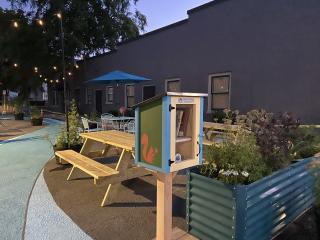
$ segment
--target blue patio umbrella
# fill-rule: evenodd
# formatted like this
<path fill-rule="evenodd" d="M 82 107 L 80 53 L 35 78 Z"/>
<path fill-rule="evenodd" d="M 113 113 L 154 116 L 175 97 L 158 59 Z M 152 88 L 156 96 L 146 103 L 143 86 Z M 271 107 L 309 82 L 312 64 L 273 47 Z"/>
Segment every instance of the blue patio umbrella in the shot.
<path fill-rule="evenodd" d="M 103 84 L 118 83 L 116 84 L 123 83 L 136 83 L 150 80 L 150 79 L 143 77 L 131 74 L 121 71 L 116 70 L 103 75 L 98 77 L 91 80 L 86 81 L 86 83 L 91 84 Z"/>
<path fill-rule="evenodd" d="M 117 87 L 122 83 L 137 83 L 145 81 L 149 81 L 150 79 L 143 77 L 131 74 L 121 71 L 116 70 L 95 78 L 91 80 L 86 81 L 87 84 L 107 84 L 116 83 Z"/>

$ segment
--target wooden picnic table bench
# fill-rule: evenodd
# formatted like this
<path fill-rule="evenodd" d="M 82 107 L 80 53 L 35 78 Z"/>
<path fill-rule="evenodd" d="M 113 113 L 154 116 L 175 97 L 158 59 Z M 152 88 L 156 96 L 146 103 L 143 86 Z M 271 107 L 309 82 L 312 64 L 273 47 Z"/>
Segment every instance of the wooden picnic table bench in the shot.
<path fill-rule="evenodd" d="M 205 136 L 204 135 L 203 141 L 203 145 L 210 145 L 215 144 L 220 142 L 218 141 L 212 141 L 213 137 L 212 136 L 212 133 L 214 137 L 215 137 L 224 135 L 228 137 L 235 137 L 238 135 L 237 134 L 241 128 L 241 126 L 237 125 L 224 124 L 211 122 L 204 122 L 203 128 Z M 223 141 L 222 137 L 221 139 L 220 138 L 221 142 Z"/>
<path fill-rule="evenodd" d="M 84 143 L 80 152 L 80 154 L 70 150 L 56 152 L 57 157 L 73 165 L 73 167 L 67 179 L 68 181 L 70 179 L 72 174 L 76 168 L 81 170 L 94 178 L 94 184 L 105 184 L 108 186 L 106 192 L 100 206 L 103 206 L 113 202 L 116 194 L 120 186 L 121 182 L 150 174 L 148 170 L 134 165 L 133 158 L 134 160 L 134 155 L 135 139 L 133 134 L 131 134 L 114 130 L 109 131 L 104 131 L 85 133 L 81 133 L 80 136 L 84 139 Z M 107 157 L 111 147 L 115 147 L 121 150 L 121 154 L 114 169 L 98 162 L 89 157 Z"/>
<path fill-rule="evenodd" d="M 61 160 L 63 160 L 73 165 L 72 169 L 69 175 L 68 176 L 67 180 L 70 180 L 71 175 L 73 172 L 75 168 L 77 168 L 83 171 L 94 178 L 94 183 L 96 184 L 98 179 L 99 180 L 103 178 L 114 175 L 119 173 L 119 172 L 112 168 L 102 164 L 83 155 L 72 150 L 67 150 L 63 151 L 58 151 L 55 153 L 57 157 Z"/>

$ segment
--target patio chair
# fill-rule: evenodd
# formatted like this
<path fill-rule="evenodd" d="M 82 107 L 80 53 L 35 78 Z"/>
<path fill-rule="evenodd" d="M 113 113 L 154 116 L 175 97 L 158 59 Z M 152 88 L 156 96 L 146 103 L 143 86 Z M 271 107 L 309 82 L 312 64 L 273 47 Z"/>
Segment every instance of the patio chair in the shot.
<path fill-rule="evenodd" d="M 82 123 L 84 128 L 84 132 L 89 132 L 102 131 L 103 129 L 100 122 L 93 121 L 83 117 L 81 117 Z"/>
<path fill-rule="evenodd" d="M 105 130 L 112 129 L 113 129 L 113 124 L 111 119 L 110 121 L 110 118 L 114 118 L 114 115 L 113 115 L 109 113 L 105 113 L 101 115 L 101 118 L 102 126 Z"/>
<path fill-rule="evenodd" d="M 133 120 L 130 121 L 124 124 L 124 128 L 123 126 L 124 132 L 131 133 L 135 133 L 135 121 Z"/>

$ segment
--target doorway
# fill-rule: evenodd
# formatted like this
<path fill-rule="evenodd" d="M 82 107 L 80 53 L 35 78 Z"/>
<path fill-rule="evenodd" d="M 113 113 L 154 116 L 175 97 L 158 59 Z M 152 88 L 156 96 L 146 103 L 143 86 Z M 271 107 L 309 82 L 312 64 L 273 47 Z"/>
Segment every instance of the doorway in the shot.
<path fill-rule="evenodd" d="M 101 113 L 102 115 L 102 90 L 96 90 L 95 94 L 95 98 L 96 102 L 95 100 L 96 106 L 96 113 L 100 115 Z"/>

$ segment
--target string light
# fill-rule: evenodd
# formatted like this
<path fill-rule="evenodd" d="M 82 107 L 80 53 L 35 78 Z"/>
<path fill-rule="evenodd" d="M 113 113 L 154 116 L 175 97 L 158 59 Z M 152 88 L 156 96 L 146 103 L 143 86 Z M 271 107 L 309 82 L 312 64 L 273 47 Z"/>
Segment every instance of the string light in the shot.
<path fill-rule="evenodd" d="M 43 26 L 44 25 L 44 21 L 42 19 L 38 19 L 37 22 L 40 26 Z"/>
<path fill-rule="evenodd" d="M 47 78 L 44 78 L 44 81 L 47 82 Z"/>
<path fill-rule="evenodd" d="M 53 83 L 53 80 L 50 80 L 50 83 Z"/>
<path fill-rule="evenodd" d="M 59 80 L 57 78 L 56 83 L 59 83 Z"/>
<path fill-rule="evenodd" d="M 13 24 L 14 27 L 17 28 L 19 27 L 19 25 L 17 21 L 14 21 Z"/>
<path fill-rule="evenodd" d="M 42 75 L 40 73 L 39 77 L 42 78 Z"/>
<path fill-rule="evenodd" d="M 62 19 L 62 14 L 61 13 L 57 13 L 56 16 L 60 19 Z"/>
<path fill-rule="evenodd" d="M 77 64 L 75 64 L 76 69 L 79 69 L 79 65 Z"/>
<path fill-rule="evenodd" d="M 68 75 L 71 76 L 73 74 L 70 72 L 68 72 Z"/>
<path fill-rule="evenodd" d="M 38 67 L 34 67 L 34 70 L 37 74 L 38 70 Z"/>
<path fill-rule="evenodd" d="M 19 64 L 15 63 L 12 65 L 16 68 L 19 66 L 17 65 Z"/>
<path fill-rule="evenodd" d="M 54 68 L 52 69 L 57 70 L 57 67 L 55 66 L 52 67 Z"/>

